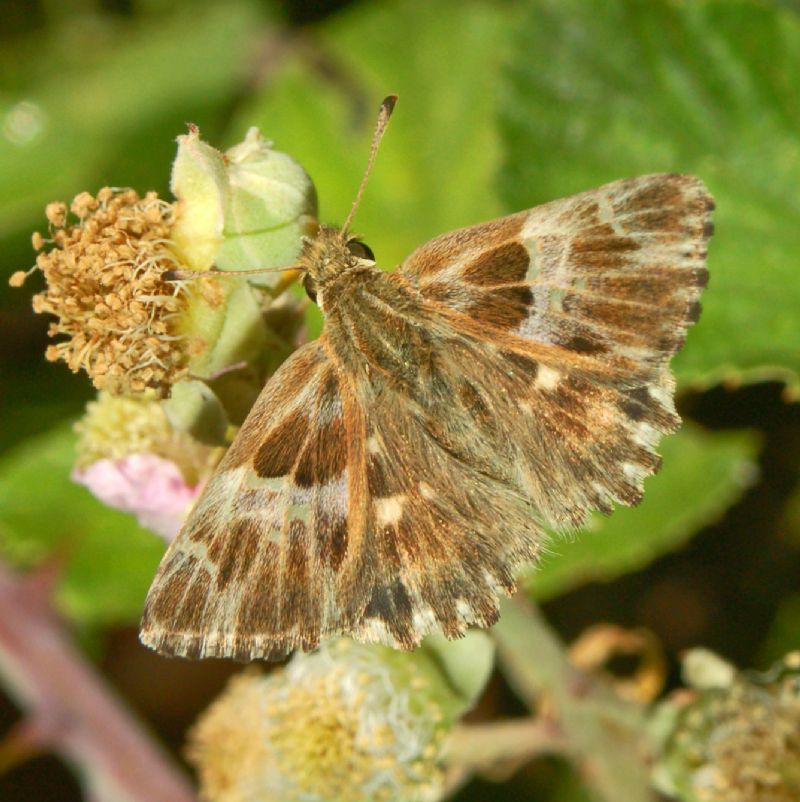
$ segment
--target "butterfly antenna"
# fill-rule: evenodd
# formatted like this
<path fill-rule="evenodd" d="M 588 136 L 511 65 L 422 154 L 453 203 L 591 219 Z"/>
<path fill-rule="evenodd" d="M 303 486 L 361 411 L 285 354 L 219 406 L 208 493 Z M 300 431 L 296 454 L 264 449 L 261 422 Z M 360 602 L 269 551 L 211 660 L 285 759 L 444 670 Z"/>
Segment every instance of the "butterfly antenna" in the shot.
<path fill-rule="evenodd" d="M 394 95 L 390 95 L 383 100 L 380 107 L 372 140 L 370 152 L 366 168 L 350 211 L 341 230 L 346 235 L 353 217 L 358 207 L 373 166 L 379 145 L 388 125 L 389 120 L 396 104 L 398 98 Z"/>
<path fill-rule="evenodd" d="M 174 269 L 170 269 L 161 274 L 164 281 L 182 281 L 213 277 L 216 278 L 230 276 L 246 276 L 277 272 L 304 271 L 306 268 L 302 265 L 297 265 L 289 265 L 284 267 L 268 268 L 259 268 L 247 270 L 228 270 L 214 269 L 201 271 Z"/>

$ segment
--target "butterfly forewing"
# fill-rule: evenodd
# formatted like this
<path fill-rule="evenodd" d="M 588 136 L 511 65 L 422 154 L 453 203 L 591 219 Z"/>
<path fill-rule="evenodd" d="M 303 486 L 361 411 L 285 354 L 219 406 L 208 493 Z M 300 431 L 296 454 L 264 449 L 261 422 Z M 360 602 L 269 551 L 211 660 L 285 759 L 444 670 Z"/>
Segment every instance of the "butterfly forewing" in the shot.
<path fill-rule="evenodd" d="M 661 364 L 681 346 L 687 325 L 695 321 L 698 312 L 697 299 L 706 282 L 706 242 L 711 233 L 710 214 L 714 203 L 700 181 L 692 176 L 657 174 L 620 181 L 481 225 L 442 235 L 416 250 L 400 268 L 427 297 L 486 324 L 514 332 L 537 343 L 558 345 L 580 354 L 605 355 L 606 363 L 624 360 Z"/>
<path fill-rule="evenodd" d="M 325 630 L 352 628 L 365 603 L 359 596 L 359 583 L 340 581 L 349 572 L 342 566 L 353 524 L 348 519 L 348 452 L 344 410 L 336 376 L 320 342 L 300 348 L 271 379 L 183 527 L 166 554 L 147 599 L 142 626 L 142 640 L 163 652 L 188 656 L 279 657 L 294 648 L 313 648 Z"/>
<path fill-rule="evenodd" d="M 385 274 L 366 265 L 345 271 L 319 289 L 326 322 L 321 340 L 303 347 L 272 377 L 162 564 L 147 600 L 142 639 L 163 652 L 193 656 L 278 657 L 295 648 L 311 649 L 324 637 L 341 632 L 410 649 L 433 629 L 455 638 L 471 624 L 489 626 L 497 616 L 499 594 L 513 591 L 515 570 L 538 555 L 546 527 L 579 526 L 591 510 L 639 502 L 643 479 L 659 467 L 654 447 L 661 435 L 678 427 L 668 362 L 698 314 L 697 298 L 706 280 L 705 258 L 712 201 L 697 178 L 655 174 L 625 181 L 437 238 L 413 253 L 395 273 Z"/>
<path fill-rule="evenodd" d="M 653 449 L 661 434 L 673 431 L 679 423 L 672 398 L 674 383 L 666 363 L 683 342 L 687 326 L 698 318 L 698 297 L 707 280 L 705 261 L 713 202 L 700 181 L 688 176 L 656 174 L 617 182 L 486 224 L 443 235 L 414 252 L 400 269 L 432 304 L 451 314 L 451 325 L 495 352 L 493 378 L 514 377 L 515 388 L 499 385 L 503 393 L 517 394 L 517 409 L 506 422 L 506 434 L 520 445 L 519 463 L 526 465 L 527 491 L 551 525 L 580 524 L 590 509 L 610 510 L 613 501 L 634 505 L 641 497 L 642 480 L 660 465 Z M 527 376 L 521 391 L 517 380 Z"/>

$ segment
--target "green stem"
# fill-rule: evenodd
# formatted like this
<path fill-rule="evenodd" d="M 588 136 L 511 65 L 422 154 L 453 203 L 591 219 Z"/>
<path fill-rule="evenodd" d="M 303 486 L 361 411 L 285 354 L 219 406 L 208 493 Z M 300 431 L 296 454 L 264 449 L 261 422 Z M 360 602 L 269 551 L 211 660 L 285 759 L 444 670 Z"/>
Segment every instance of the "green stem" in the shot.
<path fill-rule="evenodd" d="M 530 709 L 535 710 L 545 701 L 552 705 L 554 717 L 567 742 L 575 764 L 589 786 L 600 799 L 610 802 L 652 802 L 656 798 L 649 779 L 648 763 L 650 756 L 643 711 L 633 704 L 620 699 L 607 685 L 571 665 L 561 642 L 534 605 L 519 597 L 504 603 L 499 621 L 492 630 L 497 646 L 499 662 L 505 678 Z"/>

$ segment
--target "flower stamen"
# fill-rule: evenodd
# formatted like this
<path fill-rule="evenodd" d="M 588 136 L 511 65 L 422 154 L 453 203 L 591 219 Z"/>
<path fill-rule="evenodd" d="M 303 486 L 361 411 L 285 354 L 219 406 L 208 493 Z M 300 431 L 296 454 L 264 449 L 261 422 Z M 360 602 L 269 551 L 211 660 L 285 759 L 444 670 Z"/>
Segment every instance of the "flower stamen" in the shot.
<path fill-rule="evenodd" d="M 63 360 L 74 373 L 84 368 L 96 387 L 118 395 L 141 392 L 150 387 L 164 397 L 172 384 L 188 375 L 188 350 L 179 346 L 187 337 L 178 329 L 179 320 L 188 303 L 188 292 L 164 279 L 165 272 L 181 264 L 172 251 L 170 236 L 175 208 L 150 192 L 143 199 L 131 189 L 116 190 L 105 186 L 95 197 L 87 192 L 80 193 L 70 204 L 50 203 L 45 210 L 51 239 L 35 234 L 32 241 L 38 253 L 35 267 L 26 273 L 20 270 L 11 277 L 11 286 L 21 286 L 28 274 L 38 269 L 44 274 L 48 287 L 32 299 L 35 312 L 53 314 L 58 321 L 49 327 L 49 336 L 64 336 L 68 339 L 47 348 L 46 356 L 49 361 Z M 78 222 L 70 222 L 70 213 Z"/>

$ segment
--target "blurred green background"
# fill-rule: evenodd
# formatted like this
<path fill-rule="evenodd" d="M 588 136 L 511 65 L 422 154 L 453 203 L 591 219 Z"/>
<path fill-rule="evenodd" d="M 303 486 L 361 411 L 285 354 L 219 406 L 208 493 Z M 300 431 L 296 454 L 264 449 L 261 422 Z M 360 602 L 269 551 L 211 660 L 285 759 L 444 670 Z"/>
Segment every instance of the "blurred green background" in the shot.
<path fill-rule="evenodd" d="M 703 314 L 675 363 L 686 426 L 663 444 L 664 469 L 647 483 L 644 504 L 592 522 L 584 533 L 557 541 L 528 584 L 567 641 L 598 620 L 650 627 L 665 646 L 675 682 L 679 651 L 697 644 L 713 648 L 743 667 L 762 667 L 800 643 L 800 145 L 800 4 L 749 0 L 604 0 L 307 2 L 106 0 L 0 1 L 0 253 L 4 276 L 33 264 L 30 233 L 44 228 L 44 205 L 107 185 L 157 190 L 165 198 L 175 137 L 192 121 L 208 141 L 223 149 L 240 140 L 252 124 L 304 165 L 317 185 L 324 222 L 342 222 L 361 176 L 377 104 L 390 91 L 401 97 L 355 224 L 384 266 L 391 267 L 430 236 L 626 176 L 665 170 L 699 174 L 718 201 Z M 92 394 L 87 379 L 43 360 L 47 322 L 30 311 L 30 287 L 16 291 L 0 281 L 3 426 L 0 435 L 0 557 L 19 567 L 33 567 L 57 552 L 65 557 L 56 601 L 88 652 L 117 688 L 175 750 L 185 729 L 232 669 L 221 661 L 197 665 L 160 659 L 138 646 L 134 626 L 164 544 L 124 515 L 106 509 L 68 479 L 73 457 L 70 426 Z M 589 798 L 562 765 L 544 760 L 497 785 L 478 780 L 459 793 L 458 800 L 548 800 L 574 802 Z M 69 770 L 53 758 L 39 758 L 0 777 L 2 800 L 79 799 L 78 787 Z M 475 716 L 512 715 L 518 708 L 499 678 Z M 20 715 L 6 699 L 0 711 L 0 734 Z"/>

